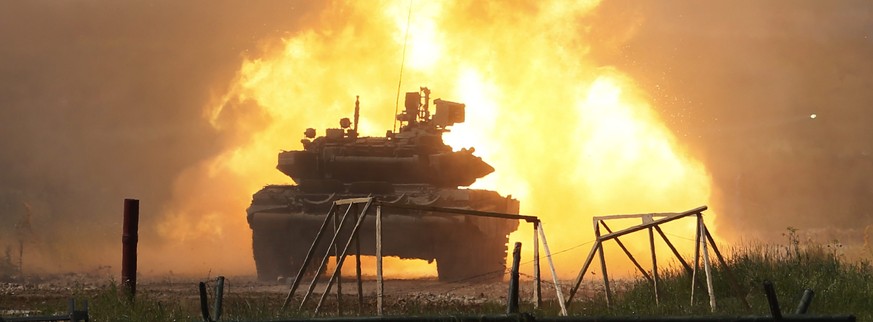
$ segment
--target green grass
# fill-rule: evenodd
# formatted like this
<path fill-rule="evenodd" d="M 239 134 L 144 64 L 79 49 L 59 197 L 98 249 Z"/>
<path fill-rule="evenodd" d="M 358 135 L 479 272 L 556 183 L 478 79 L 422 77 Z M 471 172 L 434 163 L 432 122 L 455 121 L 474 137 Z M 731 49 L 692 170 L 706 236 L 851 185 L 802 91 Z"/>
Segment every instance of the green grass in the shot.
<path fill-rule="evenodd" d="M 628 290 L 616 295 L 612 309 L 605 309 L 605 300 L 598 298 L 589 300 L 581 305 L 584 312 L 596 315 L 710 315 L 769 315 L 770 311 L 763 289 L 763 281 L 771 281 L 774 285 L 783 314 L 794 313 L 804 289 L 811 289 L 816 293 L 807 314 L 824 315 L 836 315 L 853 314 L 861 321 L 873 321 L 873 268 L 868 261 L 846 261 L 840 253 L 838 243 L 802 245 L 797 237 L 796 230 L 789 227 L 787 235 L 788 245 L 753 245 L 731 250 L 732 256 L 726 259 L 728 268 L 716 264 L 713 271 L 713 286 L 717 304 L 717 311 L 711 314 L 703 270 L 698 271 L 699 277 L 695 292 L 695 305 L 691 305 L 691 278 L 682 268 L 672 268 L 662 272 L 659 287 L 661 302 L 655 306 L 653 286 L 644 278 L 636 279 Z M 737 282 L 737 291 L 731 288 L 725 269 L 729 269 Z M 751 304 L 751 309 L 747 309 L 735 293 L 740 293 Z"/>

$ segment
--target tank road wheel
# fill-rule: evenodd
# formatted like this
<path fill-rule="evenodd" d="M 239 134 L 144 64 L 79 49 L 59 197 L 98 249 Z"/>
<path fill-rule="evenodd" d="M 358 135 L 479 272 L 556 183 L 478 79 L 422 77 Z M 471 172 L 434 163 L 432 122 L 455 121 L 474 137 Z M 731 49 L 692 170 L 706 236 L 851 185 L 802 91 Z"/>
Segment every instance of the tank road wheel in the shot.
<path fill-rule="evenodd" d="M 264 229 L 256 229 L 252 231 L 253 247 L 253 252 L 257 273 L 258 279 L 262 281 L 276 281 L 279 276 L 288 276 L 291 272 L 293 266 L 292 253 L 292 244 L 287 240 L 283 240 L 281 232 L 276 230 Z"/>
<path fill-rule="evenodd" d="M 439 280 L 445 282 L 470 282 L 479 283 L 501 281 L 504 275 L 506 267 L 506 245 L 508 238 L 499 239 L 491 238 L 474 238 L 474 242 L 468 237 L 451 243 L 454 247 L 442 248 L 436 259 Z"/>

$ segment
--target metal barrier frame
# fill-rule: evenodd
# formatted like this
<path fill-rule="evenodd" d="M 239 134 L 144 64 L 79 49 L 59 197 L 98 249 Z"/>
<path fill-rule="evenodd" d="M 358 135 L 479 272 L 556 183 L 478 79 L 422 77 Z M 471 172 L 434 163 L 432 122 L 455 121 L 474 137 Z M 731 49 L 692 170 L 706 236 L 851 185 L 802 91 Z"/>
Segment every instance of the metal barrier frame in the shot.
<path fill-rule="evenodd" d="M 514 214 L 463 209 L 414 205 L 384 202 L 372 197 L 342 199 L 334 201 L 311 246 L 291 286 L 282 306 L 284 311 L 298 287 L 307 267 L 313 259 L 315 251 L 329 224 L 333 220 L 334 234 L 311 282 L 299 306 L 301 310 L 312 294 L 332 249 L 337 259 L 337 264 L 313 313 L 317 315 L 333 284 L 337 282 L 337 300 L 341 304 L 341 283 L 339 278 L 342 266 L 353 242 L 355 247 L 357 290 L 359 311 L 363 305 L 363 301 L 360 262 L 360 246 L 357 239 L 359 228 L 371 208 L 375 208 L 377 300 L 377 315 L 383 315 L 384 283 L 382 268 L 382 208 L 401 209 L 426 212 L 430 215 L 449 214 L 496 218 L 511 220 L 523 220 L 532 224 L 534 229 L 534 276 L 535 282 L 534 303 L 538 308 L 542 301 L 541 292 L 539 254 L 539 240 L 541 240 L 552 275 L 562 315 L 566 316 L 567 312 L 564 299 L 550 252 L 541 220 L 537 217 Z M 340 251 L 337 245 L 339 233 L 344 227 L 350 212 L 355 218 L 354 225 L 348 239 Z M 344 213 L 337 223 L 338 212 L 345 207 Z M 338 313 L 342 316 L 342 306 L 338 304 Z"/>

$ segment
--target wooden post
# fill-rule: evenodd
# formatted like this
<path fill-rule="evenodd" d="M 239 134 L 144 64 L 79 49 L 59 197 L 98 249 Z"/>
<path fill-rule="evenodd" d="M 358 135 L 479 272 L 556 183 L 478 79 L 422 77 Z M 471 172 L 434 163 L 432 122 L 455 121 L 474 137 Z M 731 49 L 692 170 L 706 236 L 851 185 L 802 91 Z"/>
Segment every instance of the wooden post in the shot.
<path fill-rule="evenodd" d="M 599 258 L 600 262 L 604 285 L 605 295 L 607 307 L 611 307 L 612 300 L 612 296 L 608 277 L 608 273 L 605 260 L 605 256 L 602 243 L 598 243 L 598 248 Z M 594 229 L 596 238 L 599 239 L 601 235 L 600 232 L 599 220 L 595 220 L 595 225 Z"/>
<path fill-rule="evenodd" d="M 533 236 L 534 268 L 534 308 L 539 309 L 542 304 L 541 281 L 539 250 L 538 234 L 539 228 L 539 221 L 534 221 L 533 224 L 534 232 Z"/>
<path fill-rule="evenodd" d="M 711 271 L 711 265 L 708 253 L 707 244 L 705 237 L 701 234 L 700 242 L 702 245 L 703 258 L 707 284 L 707 291 L 709 295 L 711 311 L 715 313 L 716 307 L 716 301 L 713 288 L 713 283 Z M 699 231 L 705 231 L 705 228 L 702 216 L 699 216 Z"/>
<path fill-rule="evenodd" d="M 136 290 L 137 260 L 138 227 L 139 215 L 139 200 L 133 199 L 124 199 L 123 227 L 122 244 L 123 251 L 122 258 L 122 287 L 132 301 L 135 297 Z"/>
<path fill-rule="evenodd" d="M 655 247 L 654 240 L 653 228 L 649 227 L 648 231 L 652 261 L 652 267 L 653 285 L 655 300 L 656 305 L 659 305 L 659 291 L 658 287 L 659 277 L 657 263 L 656 251 Z"/>
<path fill-rule="evenodd" d="M 566 316 L 568 315 L 566 306 L 562 292 L 561 286 L 558 282 L 556 271 L 548 245 L 542 222 L 540 222 L 539 226 L 539 230 L 540 236 L 542 240 L 543 246 L 553 279 L 554 285 L 555 286 L 558 300 L 561 310 L 561 315 Z M 590 256 L 589 261 L 590 263 Z"/>
<path fill-rule="evenodd" d="M 516 314 L 520 311 L 518 310 L 519 302 L 519 273 L 520 253 L 522 244 L 520 242 L 516 242 L 512 254 L 512 265 L 510 274 L 509 291 L 507 301 L 507 314 Z"/>
<path fill-rule="evenodd" d="M 382 261 L 383 261 L 382 254 L 382 208 L 379 204 L 376 209 L 375 231 L 376 245 L 375 243 L 376 251 L 376 263 L 377 285 L 377 316 L 383 316 L 384 294 L 383 272 Z"/>

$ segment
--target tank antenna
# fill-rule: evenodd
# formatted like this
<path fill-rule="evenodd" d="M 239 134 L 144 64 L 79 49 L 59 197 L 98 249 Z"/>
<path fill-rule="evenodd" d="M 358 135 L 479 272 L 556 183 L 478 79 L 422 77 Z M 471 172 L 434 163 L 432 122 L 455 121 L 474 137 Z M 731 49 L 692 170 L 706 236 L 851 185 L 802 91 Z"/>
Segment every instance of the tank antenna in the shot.
<path fill-rule="evenodd" d="M 410 0 L 409 5 L 407 20 L 407 24 L 405 34 L 404 44 L 401 64 L 396 97 L 395 104 L 394 121 L 392 133 L 396 133 L 398 107 L 399 105 L 399 97 L 401 88 L 402 80 L 402 76 L 405 63 L 406 50 L 408 42 L 409 30 L 410 23 L 411 19 L 412 5 L 412 0 Z"/>
<path fill-rule="evenodd" d="M 359 96 L 356 96 L 355 108 L 354 115 L 354 125 L 353 130 L 356 136 L 358 133 L 359 109 L 360 110 L 359 100 Z"/>

